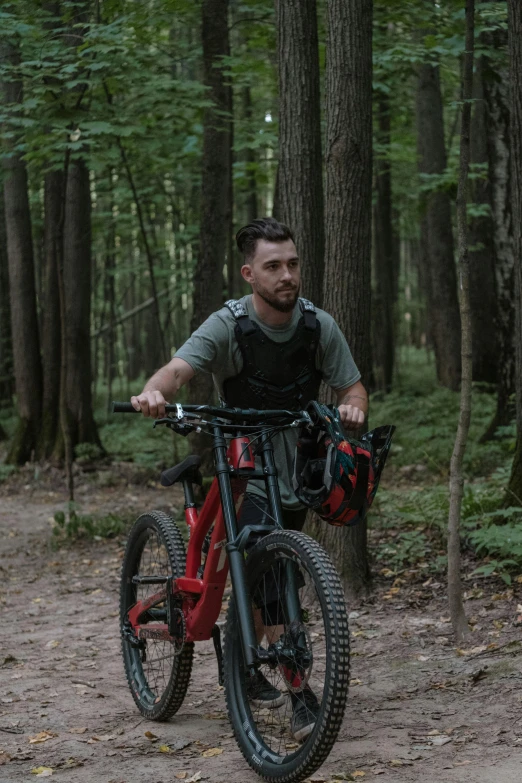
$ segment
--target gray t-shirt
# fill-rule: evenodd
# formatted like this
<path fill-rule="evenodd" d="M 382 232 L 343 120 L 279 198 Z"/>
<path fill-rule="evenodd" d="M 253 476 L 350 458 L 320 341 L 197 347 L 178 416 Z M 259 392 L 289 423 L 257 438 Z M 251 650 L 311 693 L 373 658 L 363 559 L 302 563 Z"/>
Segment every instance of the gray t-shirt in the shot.
<path fill-rule="evenodd" d="M 219 395 L 223 397 L 223 384 L 225 380 L 240 373 L 243 365 L 242 356 L 235 335 L 236 320 L 227 307 L 223 307 L 208 318 L 174 354 L 185 361 L 197 372 L 211 373 Z M 317 317 L 321 325 L 320 341 L 316 353 L 316 367 L 321 371 L 324 382 L 335 390 L 344 389 L 356 383 L 361 377 L 344 336 L 332 316 L 317 308 Z M 278 472 L 282 506 L 290 510 L 302 508 L 293 491 L 291 479 L 295 447 L 298 434 L 296 430 L 286 430 L 273 438 L 275 461 Z M 255 321 L 270 339 L 276 342 L 288 341 L 294 332 L 302 314 L 297 304 L 290 321 L 283 326 L 270 326 L 260 319 L 254 309 L 251 295 L 247 295 L 240 300 L 245 307 L 250 318 Z M 264 482 L 254 481 L 249 483 L 248 492 L 265 496 Z"/>

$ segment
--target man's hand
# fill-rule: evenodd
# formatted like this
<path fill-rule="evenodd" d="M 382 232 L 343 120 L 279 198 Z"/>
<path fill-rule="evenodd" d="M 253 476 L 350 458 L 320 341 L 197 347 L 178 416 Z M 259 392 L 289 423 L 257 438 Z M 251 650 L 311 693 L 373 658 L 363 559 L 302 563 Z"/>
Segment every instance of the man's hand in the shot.
<path fill-rule="evenodd" d="M 346 404 L 341 404 L 338 408 L 342 424 L 347 429 L 358 429 L 364 424 L 365 418 L 364 411 L 354 405 Z"/>
<path fill-rule="evenodd" d="M 131 403 L 136 411 L 141 411 L 145 417 L 162 418 L 166 415 L 165 407 L 166 401 L 162 393 L 156 389 L 152 391 L 143 391 L 140 395 L 131 397 Z"/>

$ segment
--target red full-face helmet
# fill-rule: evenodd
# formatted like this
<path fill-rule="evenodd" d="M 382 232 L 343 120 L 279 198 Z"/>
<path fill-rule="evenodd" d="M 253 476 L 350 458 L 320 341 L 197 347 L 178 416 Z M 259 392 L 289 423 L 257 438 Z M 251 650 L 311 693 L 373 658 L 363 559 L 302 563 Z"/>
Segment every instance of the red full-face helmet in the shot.
<path fill-rule="evenodd" d="M 344 433 L 337 408 L 314 402 L 309 403 L 308 410 L 313 424 L 301 428 L 295 454 L 293 480 L 294 493 L 304 505 L 313 509 L 322 519 L 335 526 L 352 525 L 363 519 L 375 496 L 386 459 L 395 427 L 391 425 L 382 426 L 364 434 L 359 441 L 347 438 Z"/>

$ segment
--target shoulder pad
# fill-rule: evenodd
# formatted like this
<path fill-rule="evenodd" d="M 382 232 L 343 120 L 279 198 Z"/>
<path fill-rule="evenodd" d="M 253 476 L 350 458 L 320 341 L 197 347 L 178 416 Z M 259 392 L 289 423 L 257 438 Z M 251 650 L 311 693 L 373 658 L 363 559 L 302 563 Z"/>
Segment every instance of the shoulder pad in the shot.
<path fill-rule="evenodd" d="M 311 301 L 301 297 L 299 297 L 299 301 L 301 309 L 304 312 L 309 312 L 316 313 L 316 309 L 314 305 Z"/>
<path fill-rule="evenodd" d="M 248 316 L 246 309 L 242 303 L 238 300 L 230 300 L 226 301 L 224 306 L 228 308 L 232 314 L 236 319 L 243 317 Z"/>

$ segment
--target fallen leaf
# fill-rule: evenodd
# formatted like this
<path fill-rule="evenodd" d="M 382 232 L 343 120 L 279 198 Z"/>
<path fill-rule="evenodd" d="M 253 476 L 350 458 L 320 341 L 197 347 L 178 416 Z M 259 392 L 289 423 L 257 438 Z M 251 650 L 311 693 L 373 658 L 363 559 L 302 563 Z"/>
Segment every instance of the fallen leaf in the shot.
<path fill-rule="evenodd" d="M 4 751 L 0 751 L 0 765 L 2 765 L 7 763 L 11 760 L 11 756 L 6 752 Z"/>
<path fill-rule="evenodd" d="M 56 733 L 45 731 L 43 731 L 33 737 L 29 737 L 29 744 L 35 744 L 42 743 L 55 737 L 58 736 Z"/>
<path fill-rule="evenodd" d="M 159 747 L 159 751 L 162 753 L 170 753 L 171 751 L 170 747 L 167 745 L 160 745 Z"/>
<path fill-rule="evenodd" d="M 453 766 L 455 767 L 467 765 L 471 764 L 473 762 L 470 760 L 462 760 L 464 761 L 454 762 Z"/>
<path fill-rule="evenodd" d="M 51 640 L 45 644 L 45 648 L 50 649 L 58 647 L 60 645 L 60 641 L 58 640 Z"/>
<path fill-rule="evenodd" d="M 187 776 L 188 773 L 186 771 L 182 771 L 175 774 L 175 776 L 176 778 L 184 780 Z"/>
<path fill-rule="evenodd" d="M 144 735 L 146 737 L 152 742 L 156 742 L 158 739 L 158 737 L 151 732 L 150 731 L 146 731 Z"/>
<path fill-rule="evenodd" d="M 7 664 L 17 662 L 17 659 L 12 655 L 10 654 L 5 657 L 2 663 L 2 666 L 7 665 Z"/>
<path fill-rule="evenodd" d="M 86 732 L 87 731 L 87 727 L 74 727 L 69 729 L 69 732 L 75 734 L 82 734 Z"/>
<path fill-rule="evenodd" d="M 197 783 L 200 779 L 201 781 L 201 772 L 197 771 L 194 775 L 187 779 L 186 778 L 186 783 Z"/>
<path fill-rule="evenodd" d="M 367 774 L 364 771 L 360 770 L 356 770 L 350 774 L 350 777 L 353 779 L 363 777 Z"/>
<path fill-rule="evenodd" d="M 221 748 L 210 748 L 210 749 L 203 751 L 201 755 L 206 758 L 215 756 L 219 755 L 223 753 L 223 749 Z"/>
<path fill-rule="evenodd" d="M 358 686 L 363 684 L 361 680 L 357 678 L 351 678 L 349 684 L 352 686 Z"/>
<path fill-rule="evenodd" d="M 41 766 L 32 768 L 31 773 L 39 777 L 48 777 L 52 775 L 53 773 L 53 769 L 49 767 Z"/>
<path fill-rule="evenodd" d="M 402 760 L 398 759 L 393 759 L 390 761 L 390 765 L 393 766 L 403 766 L 404 762 Z"/>

